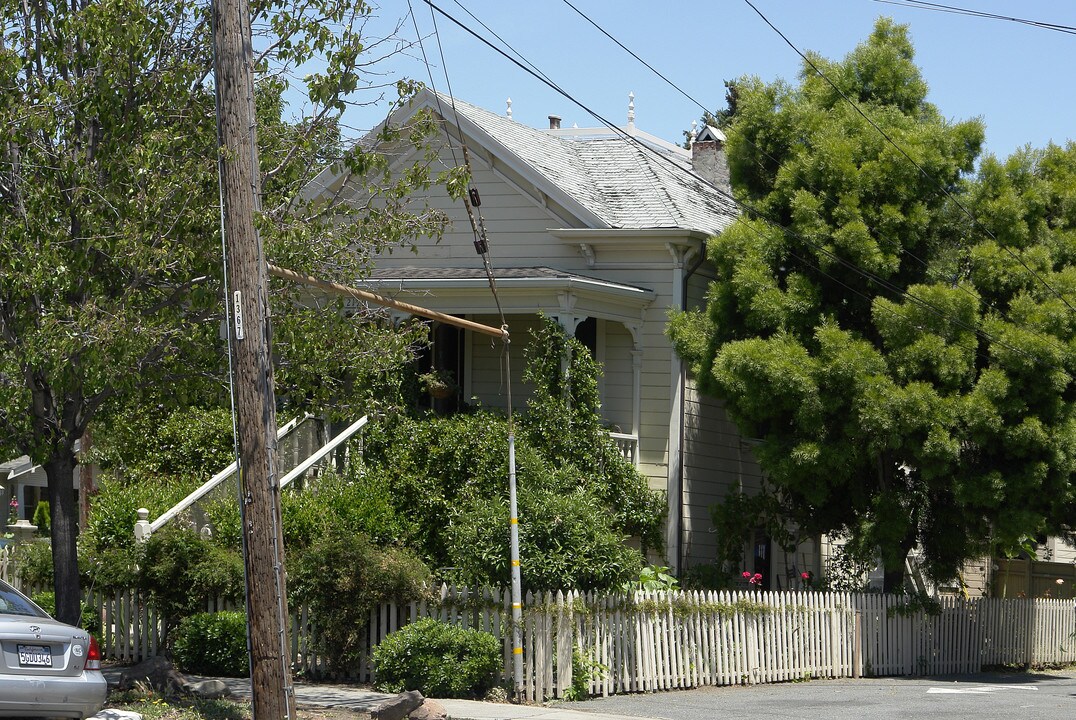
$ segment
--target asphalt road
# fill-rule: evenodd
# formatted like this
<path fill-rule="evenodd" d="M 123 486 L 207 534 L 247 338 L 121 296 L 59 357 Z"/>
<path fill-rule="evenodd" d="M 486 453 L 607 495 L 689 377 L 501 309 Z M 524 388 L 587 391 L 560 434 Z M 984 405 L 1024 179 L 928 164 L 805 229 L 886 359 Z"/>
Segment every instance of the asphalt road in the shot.
<path fill-rule="evenodd" d="M 598 698 L 576 703 L 557 703 L 558 708 L 673 720 L 746 719 L 756 720 L 760 718 L 847 720 L 866 718 L 873 720 L 910 720 L 918 718 L 933 720 L 1055 720 L 1076 718 L 1076 671 L 1039 673 L 988 673 L 958 677 L 843 680 L 818 680 L 802 683 L 712 688 Z"/>

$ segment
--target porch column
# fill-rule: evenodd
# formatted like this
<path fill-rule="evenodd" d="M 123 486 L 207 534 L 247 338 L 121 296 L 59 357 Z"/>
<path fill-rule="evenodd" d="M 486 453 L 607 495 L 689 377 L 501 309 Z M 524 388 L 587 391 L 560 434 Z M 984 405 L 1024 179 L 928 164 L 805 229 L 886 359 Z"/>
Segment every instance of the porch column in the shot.
<path fill-rule="evenodd" d="M 667 559 L 673 574 L 679 574 L 683 542 L 682 533 L 683 483 L 684 477 L 683 454 L 684 391 L 686 379 L 686 369 L 675 348 L 670 346 L 670 393 L 668 467 L 668 494 Z M 666 247 L 672 258 L 671 292 L 673 309 L 681 312 L 685 307 L 685 281 L 684 272 L 689 256 L 694 255 L 696 248 L 667 242 Z"/>
<path fill-rule="evenodd" d="M 631 432 L 636 437 L 633 461 L 637 467 L 640 459 L 641 427 L 641 386 L 643 355 L 641 340 L 641 324 L 634 324 L 624 323 L 625 328 L 629 331 L 633 340 L 633 348 L 631 352 L 633 377 L 632 388 L 632 419 Z"/>

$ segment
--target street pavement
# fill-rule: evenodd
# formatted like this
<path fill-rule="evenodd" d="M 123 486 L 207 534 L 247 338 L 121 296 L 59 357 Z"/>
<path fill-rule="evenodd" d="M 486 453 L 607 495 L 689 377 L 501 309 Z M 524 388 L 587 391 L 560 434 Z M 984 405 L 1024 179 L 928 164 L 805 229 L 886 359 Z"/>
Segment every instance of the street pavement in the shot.
<path fill-rule="evenodd" d="M 553 707 L 538 705 L 521 705 L 450 699 L 437 699 L 452 720 L 637 720 L 641 717 L 638 713 L 624 714 L 603 710 L 596 707 Z M 295 687 L 296 701 L 299 706 L 309 706 L 370 711 L 384 700 L 394 696 L 351 685 L 334 685 L 302 683 L 296 682 Z M 251 695 L 249 679 L 219 678 L 227 684 L 233 698 L 249 699 Z M 192 680 L 206 679 L 189 676 Z"/>
<path fill-rule="evenodd" d="M 862 718 L 873 720 L 909 720 L 920 718 L 935 720 L 1056 720 L 1076 717 L 1076 671 L 1029 673 L 989 673 L 931 678 L 889 678 L 850 680 L 817 680 L 800 683 L 692 689 L 648 694 L 624 695 L 572 703 L 556 703 L 555 708 L 585 709 L 604 713 L 669 720 L 745 719 L 749 718 L 851 720 Z"/>
<path fill-rule="evenodd" d="M 829 720 L 914 720 L 921 717 L 931 720 L 1067 720 L 1076 717 L 1076 670 L 1060 672 L 995 673 L 929 678 L 889 678 L 850 680 L 818 680 L 796 683 L 692 689 L 597 698 L 579 702 L 553 702 L 546 705 L 519 705 L 460 700 L 438 700 L 454 720 L 688 720 L 773 718 L 779 720 L 820 719 Z M 370 711 L 389 696 L 357 686 L 295 683 L 298 705 Z M 222 679 L 236 698 L 250 698 L 249 679 Z"/>

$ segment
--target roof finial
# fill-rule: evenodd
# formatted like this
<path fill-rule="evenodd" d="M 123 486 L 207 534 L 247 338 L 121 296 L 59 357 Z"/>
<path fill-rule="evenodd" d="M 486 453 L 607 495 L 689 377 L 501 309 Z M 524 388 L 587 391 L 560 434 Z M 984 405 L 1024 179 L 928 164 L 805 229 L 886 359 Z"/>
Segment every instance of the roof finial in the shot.
<path fill-rule="evenodd" d="M 635 117 L 635 108 L 634 99 L 635 97 L 633 92 L 629 92 L 628 119 L 628 125 L 629 129 L 634 129 Z"/>
<path fill-rule="evenodd" d="M 697 134 L 697 120 L 693 119 L 691 125 L 691 132 L 689 140 L 689 145 L 692 146 L 694 145 Z"/>
<path fill-rule="evenodd" d="M 507 105 L 506 114 L 507 117 L 510 121 L 512 118 L 512 101 L 509 96 L 506 101 L 506 107 Z"/>

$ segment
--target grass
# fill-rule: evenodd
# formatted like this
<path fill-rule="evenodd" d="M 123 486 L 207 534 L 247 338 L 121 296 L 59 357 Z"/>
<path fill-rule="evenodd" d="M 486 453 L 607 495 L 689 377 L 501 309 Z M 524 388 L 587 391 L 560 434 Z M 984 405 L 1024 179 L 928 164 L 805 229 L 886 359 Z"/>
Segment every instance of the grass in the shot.
<path fill-rule="evenodd" d="M 109 695 L 106 707 L 127 710 L 139 713 L 146 720 L 249 720 L 252 716 L 249 704 L 230 700 L 212 700 L 193 698 L 181 698 L 167 697 L 147 686 L 139 684 L 135 689 L 119 692 L 114 692 Z"/>

